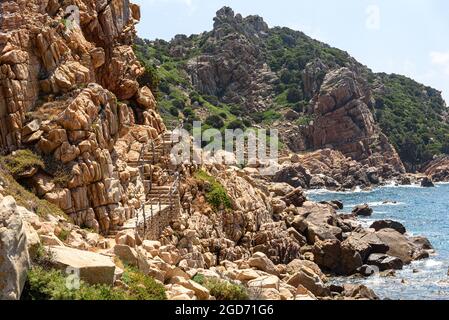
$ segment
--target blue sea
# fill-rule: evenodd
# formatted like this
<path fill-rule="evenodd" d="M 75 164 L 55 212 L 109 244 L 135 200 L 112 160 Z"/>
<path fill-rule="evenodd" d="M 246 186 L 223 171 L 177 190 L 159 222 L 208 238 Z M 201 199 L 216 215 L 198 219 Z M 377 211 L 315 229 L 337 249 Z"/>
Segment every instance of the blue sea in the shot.
<path fill-rule="evenodd" d="M 433 188 L 422 188 L 418 186 L 387 186 L 369 191 L 341 192 L 331 192 L 323 190 L 312 191 L 308 192 L 308 198 L 313 201 L 336 200 L 343 201 L 345 208 L 340 212 L 349 213 L 356 205 L 367 203 L 373 208 L 374 214 L 368 218 L 360 218 L 361 223 L 368 228 L 374 220 L 390 219 L 401 222 L 407 229 L 408 234 L 426 236 L 431 242 L 437 253 L 426 260 L 415 262 L 396 273 L 396 277 L 390 278 L 381 277 L 377 275 L 363 279 L 358 278 L 344 279 L 340 278 L 332 279 L 336 282 L 348 283 L 348 282 L 365 284 L 376 292 L 379 297 L 400 300 L 449 300 L 449 278 L 448 274 L 449 260 L 449 184 L 440 184 Z"/>

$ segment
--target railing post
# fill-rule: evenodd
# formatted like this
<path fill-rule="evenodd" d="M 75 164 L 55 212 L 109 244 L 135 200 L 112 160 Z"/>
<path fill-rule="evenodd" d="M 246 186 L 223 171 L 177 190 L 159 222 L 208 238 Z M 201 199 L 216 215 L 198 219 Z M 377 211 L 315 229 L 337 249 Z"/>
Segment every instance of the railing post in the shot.
<path fill-rule="evenodd" d="M 173 198 L 172 191 L 172 187 L 171 185 L 169 195 L 170 206 L 170 210 L 171 214 L 173 210 L 173 201 L 172 196 Z"/>
<path fill-rule="evenodd" d="M 158 196 L 159 213 L 160 216 L 161 210 L 161 202 L 160 193 Z"/>
<path fill-rule="evenodd" d="M 154 217 L 153 210 L 153 206 L 152 202 L 154 201 L 151 201 L 150 206 L 150 212 L 151 216 L 150 223 L 150 229 L 153 230 L 153 215 Z"/>
<path fill-rule="evenodd" d="M 153 187 L 153 166 L 151 163 L 150 168 L 150 185 L 149 192 L 151 192 Z"/>
<path fill-rule="evenodd" d="M 143 236 L 145 239 L 146 229 L 146 210 L 145 212 L 146 208 L 145 210 L 146 205 L 146 201 L 143 206 L 143 217 L 144 221 L 143 223 L 144 229 Z"/>
<path fill-rule="evenodd" d="M 151 143 L 152 151 L 152 160 L 153 164 L 157 163 L 155 161 L 155 151 L 154 142 L 152 139 Z"/>

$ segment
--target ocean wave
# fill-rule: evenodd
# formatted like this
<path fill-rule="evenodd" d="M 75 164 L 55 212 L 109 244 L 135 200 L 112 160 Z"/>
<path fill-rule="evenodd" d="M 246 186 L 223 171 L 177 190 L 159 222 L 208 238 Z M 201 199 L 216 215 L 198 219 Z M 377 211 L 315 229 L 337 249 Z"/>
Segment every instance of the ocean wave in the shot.
<path fill-rule="evenodd" d="M 426 268 L 430 268 L 439 267 L 443 265 L 443 262 L 435 260 L 436 259 L 429 259 L 425 261 L 424 265 Z"/>
<path fill-rule="evenodd" d="M 386 201 L 377 201 L 375 202 L 368 202 L 367 204 L 371 207 L 388 206 L 401 206 L 406 204 L 402 202 Z"/>
<path fill-rule="evenodd" d="M 337 191 L 326 189 L 313 189 L 305 190 L 305 194 L 315 195 L 332 194 L 349 194 L 366 193 L 370 193 L 375 191 L 375 189 L 362 189 L 362 188 L 358 186 L 353 190 Z"/>
<path fill-rule="evenodd" d="M 394 182 L 390 182 L 380 187 L 381 188 L 424 188 L 419 184 L 401 185 L 400 185 Z"/>
<path fill-rule="evenodd" d="M 381 189 L 399 188 L 403 188 L 424 189 L 421 185 L 417 184 L 405 185 L 400 185 L 394 182 L 390 182 L 388 183 L 374 188 L 366 189 L 361 188 L 363 187 L 358 186 L 351 190 L 338 191 L 326 189 L 325 188 L 319 189 L 311 189 L 305 190 L 305 193 L 313 195 L 314 194 L 318 195 L 327 194 L 344 194 L 371 193 Z M 436 185 L 442 185 L 449 184 L 449 182 L 444 182 L 440 183 L 436 183 Z"/>

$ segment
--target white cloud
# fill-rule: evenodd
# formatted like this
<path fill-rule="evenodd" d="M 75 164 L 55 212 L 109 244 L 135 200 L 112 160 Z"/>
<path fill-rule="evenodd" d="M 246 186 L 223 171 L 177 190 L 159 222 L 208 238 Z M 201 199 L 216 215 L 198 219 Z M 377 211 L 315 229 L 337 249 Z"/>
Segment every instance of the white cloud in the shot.
<path fill-rule="evenodd" d="M 432 51 L 430 54 L 430 56 L 432 64 L 433 64 L 437 66 L 442 67 L 446 75 L 449 75 L 449 51 L 447 52 Z"/>

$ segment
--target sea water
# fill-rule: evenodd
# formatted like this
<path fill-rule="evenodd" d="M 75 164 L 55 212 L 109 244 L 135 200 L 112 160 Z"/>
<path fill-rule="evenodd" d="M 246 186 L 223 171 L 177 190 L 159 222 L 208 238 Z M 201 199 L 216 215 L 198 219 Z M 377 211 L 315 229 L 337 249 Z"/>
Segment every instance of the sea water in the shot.
<path fill-rule="evenodd" d="M 332 280 L 338 283 L 346 283 L 350 282 L 364 284 L 374 290 L 379 297 L 394 299 L 428 299 L 449 300 L 449 278 L 448 274 L 449 260 L 449 184 L 439 184 L 434 188 L 422 188 L 418 186 L 387 186 L 367 191 L 357 190 L 353 192 L 331 192 L 323 190 L 312 191 L 308 192 L 308 199 L 315 201 L 342 200 L 345 207 L 340 213 L 349 213 L 357 205 L 366 203 L 375 211 L 370 218 L 360 218 L 360 222 L 367 228 L 376 220 L 391 219 L 402 223 L 406 227 L 408 235 L 418 235 L 427 237 L 434 247 L 436 254 L 425 260 L 414 262 L 400 271 L 396 271 L 396 277 L 381 277 L 377 275 L 367 278 L 336 278 Z"/>

